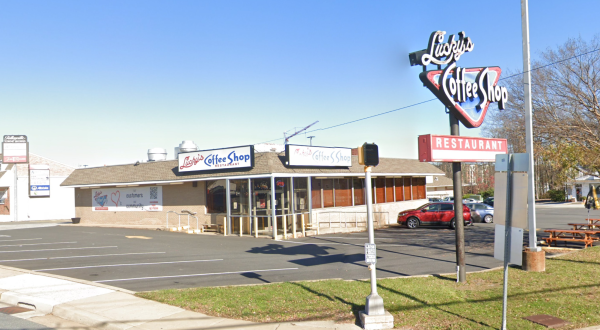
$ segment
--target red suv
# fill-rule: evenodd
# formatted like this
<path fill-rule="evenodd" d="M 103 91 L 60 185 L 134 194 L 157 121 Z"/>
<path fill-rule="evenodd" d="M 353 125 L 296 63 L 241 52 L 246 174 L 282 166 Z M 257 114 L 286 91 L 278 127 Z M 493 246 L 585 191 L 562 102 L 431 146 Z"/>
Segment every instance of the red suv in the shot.
<path fill-rule="evenodd" d="M 416 209 L 403 211 L 399 213 L 397 221 L 399 225 L 406 225 L 409 229 L 414 229 L 422 225 L 425 226 L 448 226 L 454 230 L 456 225 L 454 217 L 454 202 L 437 202 L 425 204 Z M 463 216 L 465 224 L 471 224 L 471 211 L 467 206 L 463 205 Z"/>

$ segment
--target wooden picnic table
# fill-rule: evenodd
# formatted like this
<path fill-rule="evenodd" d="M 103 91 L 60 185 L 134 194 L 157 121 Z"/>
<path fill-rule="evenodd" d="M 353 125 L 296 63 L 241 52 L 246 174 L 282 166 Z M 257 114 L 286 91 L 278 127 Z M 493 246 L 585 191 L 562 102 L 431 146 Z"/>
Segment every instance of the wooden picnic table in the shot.
<path fill-rule="evenodd" d="M 573 228 L 573 230 L 599 230 L 600 228 L 600 224 L 580 223 L 569 223 L 568 225 L 572 226 Z"/>
<path fill-rule="evenodd" d="M 587 219 L 588 223 L 593 225 L 594 224 L 599 224 L 600 226 L 600 219 Z"/>
<path fill-rule="evenodd" d="M 543 231 L 549 233 L 549 237 L 544 239 L 550 247 L 553 242 L 555 247 L 557 241 L 563 241 L 567 242 L 572 241 L 577 241 L 585 243 L 585 248 L 592 245 L 594 241 L 600 240 L 600 237 L 596 236 L 600 231 L 600 230 L 574 230 L 552 229 L 548 229 Z"/>

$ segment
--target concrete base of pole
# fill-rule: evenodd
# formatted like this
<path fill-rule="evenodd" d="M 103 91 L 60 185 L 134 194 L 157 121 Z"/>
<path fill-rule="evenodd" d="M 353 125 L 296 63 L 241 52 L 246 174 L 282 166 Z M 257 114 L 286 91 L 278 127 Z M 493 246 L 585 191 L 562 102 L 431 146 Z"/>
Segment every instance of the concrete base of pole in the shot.
<path fill-rule="evenodd" d="M 545 251 L 541 250 L 542 251 L 531 251 L 527 249 L 523 251 L 522 260 L 522 269 L 526 271 L 543 272 L 545 271 Z"/>
<path fill-rule="evenodd" d="M 366 297 L 366 300 L 365 313 L 369 315 L 369 316 L 378 315 L 384 315 L 385 311 L 384 309 L 384 305 L 382 297 L 377 294 L 370 294 L 370 295 Z"/>
<path fill-rule="evenodd" d="M 386 329 L 390 329 L 394 328 L 393 316 L 389 312 L 385 311 L 383 315 L 368 315 L 363 311 L 359 311 L 359 315 L 361 322 L 363 328 L 367 330 Z"/>

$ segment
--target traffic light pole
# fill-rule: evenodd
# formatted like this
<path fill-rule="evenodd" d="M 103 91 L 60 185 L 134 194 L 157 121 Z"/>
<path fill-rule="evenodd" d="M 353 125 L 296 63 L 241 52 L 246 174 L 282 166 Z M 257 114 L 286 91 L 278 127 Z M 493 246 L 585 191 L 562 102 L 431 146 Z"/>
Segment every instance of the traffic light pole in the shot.
<path fill-rule="evenodd" d="M 455 230 L 456 252 L 457 274 L 457 282 L 466 282 L 465 250 L 464 245 L 464 220 L 463 216 L 462 187 L 461 162 L 452 162 L 453 176 L 453 183 L 455 219 Z M 459 124 L 458 119 L 451 113 L 449 114 L 450 120 L 450 125 L 451 135 L 459 136 Z"/>
<path fill-rule="evenodd" d="M 371 284 L 371 291 L 370 295 L 366 297 L 366 302 L 365 311 L 367 315 L 384 315 L 385 313 L 383 301 L 382 297 L 378 295 L 377 288 L 376 268 L 376 264 L 374 263 L 369 265 Z M 369 244 L 375 244 L 374 239 L 374 230 L 372 205 L 371 170 L 372 166 L 365 166 L 365 178 L 366 200 L 367 216 L 368 234 Z"/>

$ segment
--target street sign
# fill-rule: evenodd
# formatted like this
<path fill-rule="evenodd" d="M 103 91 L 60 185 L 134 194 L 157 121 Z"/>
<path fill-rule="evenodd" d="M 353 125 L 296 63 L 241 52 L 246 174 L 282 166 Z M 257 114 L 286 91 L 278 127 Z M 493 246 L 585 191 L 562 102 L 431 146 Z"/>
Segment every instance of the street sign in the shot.
<path fill-rule="evenodd" d="M 376 245 L 374 244 L 369 243 L 365 243 L 365 262 L 368 264 L 372 265 L 376 264 Z"/>

